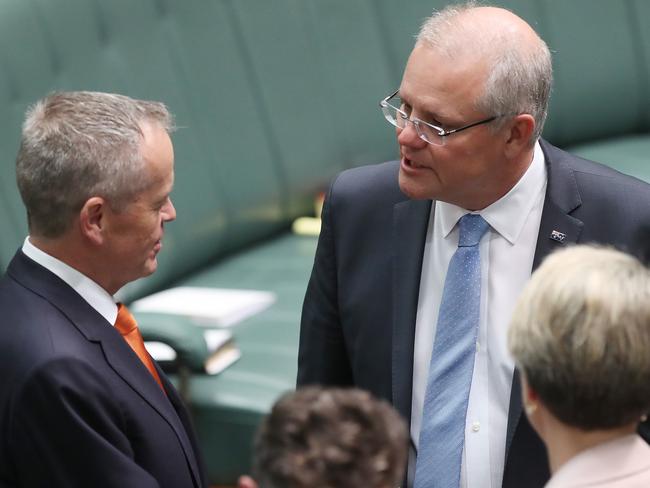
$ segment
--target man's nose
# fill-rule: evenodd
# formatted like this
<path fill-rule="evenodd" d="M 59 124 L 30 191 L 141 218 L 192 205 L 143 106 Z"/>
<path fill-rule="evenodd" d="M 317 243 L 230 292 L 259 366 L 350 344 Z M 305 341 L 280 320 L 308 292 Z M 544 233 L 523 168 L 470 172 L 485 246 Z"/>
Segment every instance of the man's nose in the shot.
<path fill-rule="evenodd" d="M 176 210 L 171 199 L 171 197 L 166 204 L 165 207 L 163 217 L 163 221 L 167 222 L 175 220 L 176 216 Z"/>
<path fill-rule="evenodd" d="M 407 121 L 405 127 L 402 129 L 397 129 L 397 138 L 398 144 L 405 146 L 421 148 L 427 144 L 426 141 L 422 140 L 419 135 L 415 126 L 411 121 Z"/>

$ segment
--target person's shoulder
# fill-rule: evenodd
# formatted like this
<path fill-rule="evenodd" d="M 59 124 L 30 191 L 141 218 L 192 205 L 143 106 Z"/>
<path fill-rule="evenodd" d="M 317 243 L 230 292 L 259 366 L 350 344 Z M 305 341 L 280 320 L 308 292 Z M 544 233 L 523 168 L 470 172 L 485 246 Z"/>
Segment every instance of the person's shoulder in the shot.
<path fill-rule="evenodd" d="M 399 161 L 390 161 L 385 163 L 361 166 L 345 170 L 336 177 L 331 186 L 331 195 L 344 198 L 349 197 L 362 200 L 378 198 L 386 202 L 396 202 L 408 198 L 400 191 L 398 181 Z"/>
<path fill-rule="evenodd" d="M 95 347 L 83 334 L 63 309 L 46 296 L 6 276 L 0 284 L 0 307 L 4 311 L 0 320 L 0 370 L 18 373 L 57 358 L 70 358 L 91 357 Z M 75 292 L 66 289 L 62 286 L 58 296 L 66 296 Z M 97 327 L 104 325 L 98 323 Z"/>
<path fill-rule="evenodd" d="M 375 178 L 388 178 L 392 179 L 397 177 L 399 169 L 399 161 L 394 160 L 381 163 L 364 165 L 351 168 L 340 173 L 339 177 L 348 178 L 370 177 Z"/>
<path fill-rule="evenodd" d="M 48 328 L 60 323 L 67 324 L 70 320 L 45 296 L 37 290 L 31 288 L 21 280 L 22 277 L 16 278 L 8 274 L 0 280 L 0 307 L 3 311 L 3 315 L 0 319 L 0 323 L 9 325 L 14 323 L 14 327 L 3 327 L 0 331 L 0 335 L 8 335 L 15 337 L 21 334 L 27 334 L 31 332 L 38 336 L 46 336 Z M 61 290 L 62 294 L 66 290 Z"/>
<path fill-rule="evenodd" d="M 593 187 L 601 192 L 605 187 L 610 190 L 638 192 L 646 198 L 650 199 L 650 185 L 637 178 L 623 173 L 610 166 L 581 157 L 556 147 L 545 141 L 540 142 L 552 170 L 563 167 L 571 171 L 580 185 L 582 189 Z"/>

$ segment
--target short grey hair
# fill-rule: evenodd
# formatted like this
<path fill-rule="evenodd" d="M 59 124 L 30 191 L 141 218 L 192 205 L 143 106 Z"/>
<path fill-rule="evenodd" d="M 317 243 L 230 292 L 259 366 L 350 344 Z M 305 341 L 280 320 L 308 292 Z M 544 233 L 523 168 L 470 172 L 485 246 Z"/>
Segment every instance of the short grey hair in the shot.
<path fill-rule="evenodd" d="M 509 347 L 517 365 L 529 384 L 552 414 L 564 423 L 585 430 L 616 428 L 635 421 L 650 409 L 650 270 L 634 257 L 613 249 L 587 246 L 576 246 L 553 254 L 546 259 L 523 290 L 514 312 L 508 335 Z"/>
<path fill-rule="evenodd" d="M 120 210 L 149 184 L 141 152 L 142 124 L 158 124 L 168 132 L 173 130 L 172 116 L 163 103 L 137 100 L 122 95 L 94 92 L 80 91 L 52 93 L 28 109 L 23 126 L 21 142 L 16 162 L 17 185 L 27 210 L 30 233 L 44 237 L 55 238 L 61 236 L 70 225 L 74 216 L 91 196 L 103 196 L 116 211 Z"/>
<path fill-rule="evenodd" d="M 260 486 L 267 488 L 340 488 L 364 486 L 370 488 L 392 487 L 399 485 L 404 474 L 408 450 L 408 434 L 405 422 L 387 402 L 375 398 L 367 392 L 357 389 L 326 388 L 311 386 L 301 388 L 282 397 L 274 406 L 259 428 L 255 443 L 255 457 L 253 473 Z"/>
<path fill-rule="evenodd" d="M 478 30 L 469 23 L 465 22 L 467 13 L 482 5 L 472 1 L 463 4 L 451 5 L 439 11 L 435 11 L 432 16 L 425 20 L 417 36 L 417 43 L 424 44 L 450 56 L 469 50 L 487 60 L 489 73 L 485 82 L 483 93 L 476 102 L 476 109 L 488 115 L 508 115 L 531 114 L 535 121 L 535 129 L 530 140 L 531 145 L 540 137 L 547 117 L 549 101 L 553 82 L 553 75 L 551 54 L 545 42 L 538 35 L 535 43 L 524 43 L 518 34 L 494 29 Z M 498 131 L 508 119 L 504 117 L 495 121 L 491 126 L 492 130 Z"/>

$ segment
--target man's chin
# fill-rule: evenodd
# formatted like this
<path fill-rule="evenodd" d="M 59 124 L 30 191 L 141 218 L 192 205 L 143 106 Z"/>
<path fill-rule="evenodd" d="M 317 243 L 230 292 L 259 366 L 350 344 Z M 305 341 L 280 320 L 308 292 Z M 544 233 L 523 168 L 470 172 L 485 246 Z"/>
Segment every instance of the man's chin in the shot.
<path fill-rule="evenodd" d="M 143 277 L 149 276 L 153 274 L 157 269 L 158 265 L 157 259 L 155 256 L 154 258 L 150 258 L 145 264 L 142 276 Z"/>
<path fill-rule="evenodd" d="M 431 189 L 420 181 L 414 181 L 414 179 L 405 175 L 400 171 L 398 181 L 401 192 L 411 199 L 416 200 L 427 200 L 433 198 Z"/>

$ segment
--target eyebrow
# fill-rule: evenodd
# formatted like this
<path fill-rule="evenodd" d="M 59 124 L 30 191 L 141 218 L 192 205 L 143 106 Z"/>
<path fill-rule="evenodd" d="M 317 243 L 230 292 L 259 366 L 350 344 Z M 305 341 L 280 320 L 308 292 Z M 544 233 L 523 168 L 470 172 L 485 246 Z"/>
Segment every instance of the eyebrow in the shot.
<path fill-rule="evenodd" d="M 422 117 L 421 117 L 423 121 L 427 122 L 430 120 L 434 120 L 439 123 L 445 125 L 452 125 L 456 121 L 451 117 L 446 114 L 434 111 L 430 109 L 425 108 L 424 110 L 420 110 Z M 398 94 L 402 100 L 408 105 L 412 107 L 407 95 L 407 97 L 402 97 L 402 92 L 398 90 Z"/>
<path fill-rule="evenodd" d="M 172 187 L 167 190 L 161 197 L 156 200 L 156 203 L 164 203 L 170 196 L 173 190 L 173 184 Z"/>

